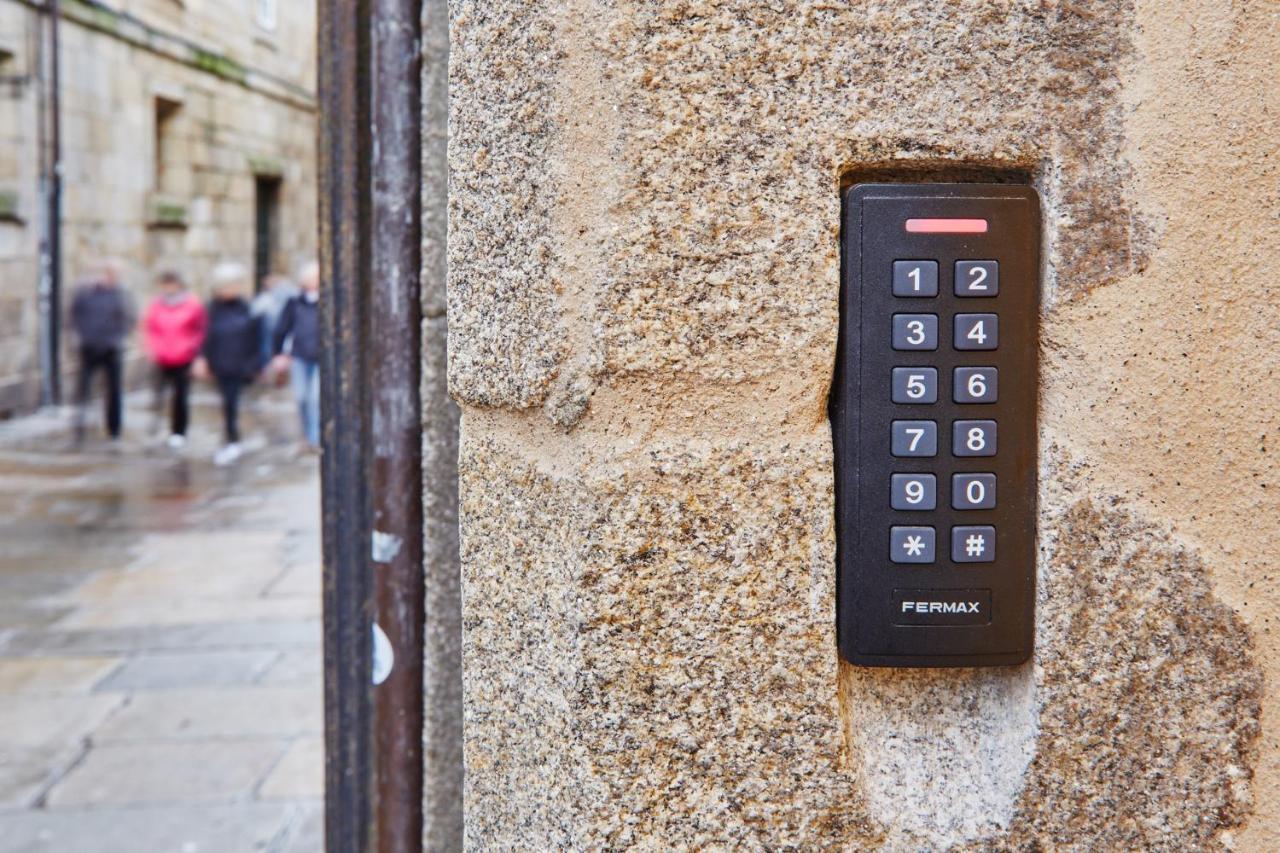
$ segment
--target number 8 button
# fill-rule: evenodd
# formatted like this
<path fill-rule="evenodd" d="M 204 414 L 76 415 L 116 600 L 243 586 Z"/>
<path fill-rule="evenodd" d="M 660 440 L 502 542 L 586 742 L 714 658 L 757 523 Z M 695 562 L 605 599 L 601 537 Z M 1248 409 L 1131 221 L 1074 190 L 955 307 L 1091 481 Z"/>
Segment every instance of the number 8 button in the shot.
<path fill-rule="evenodd" d="M 953 455 L 959 457 L 985 457 L 997 455 L 997 423 L 993 420 L 956 420 L 953 425 Z"/>

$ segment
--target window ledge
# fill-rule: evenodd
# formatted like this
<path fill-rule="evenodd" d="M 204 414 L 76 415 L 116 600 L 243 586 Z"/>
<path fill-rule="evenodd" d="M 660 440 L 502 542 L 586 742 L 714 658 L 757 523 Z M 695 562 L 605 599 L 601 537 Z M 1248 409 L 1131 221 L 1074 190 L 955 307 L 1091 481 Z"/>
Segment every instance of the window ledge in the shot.
<path fill-rule="evenodd" d="M 175 197 L 162 194 L 152 194 L 147 201 L 146 221 L 148 229 L 186 229 L 188 225 L 188 206 L 186 202 Z"/>

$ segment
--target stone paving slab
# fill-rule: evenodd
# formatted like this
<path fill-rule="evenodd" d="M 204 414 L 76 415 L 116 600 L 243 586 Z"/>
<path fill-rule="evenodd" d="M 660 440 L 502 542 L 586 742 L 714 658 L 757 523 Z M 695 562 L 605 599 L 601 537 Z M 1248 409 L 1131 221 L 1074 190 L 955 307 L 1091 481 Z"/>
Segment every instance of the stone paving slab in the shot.
<path fill-rule="evenodd" d="M 239 853 L 243 851 L 263 851 L 267 853 L 318 853 L 324 848 L 314 833 L 320 808 L 315 804 L 246 803 L 231 805 L 132 808 L 107 810 L 80 808 L 61 808 L 0 815 L 0 850 L 4 853 Z"/>
<path fill-rule="evenodd" d="M 47 744 L 37 747 L 0 747 L 0 811 L 28 808 L 37 803 L 47 788 L 79 760 L 86 748 L 80 741 L 64 744 Z M 0 833 L 0 851 L 6 851 L 4 835 Z"/>
<path fill-rule="evenodd" d="M 321 627 L 319 617 L 258 622 L 240 620 L 192 625 L 130 626 L 117 628 L 20 630 L 12 633 L 0 645 L 0 655 L 57 655 L 87 653 L 130 654 L 144 651 L 234 648 L 317 648 L 321 639 Z"/>
<path fill-rule="evenodd" d="M 84 656 L 76 657 L 31 659 L 0 659 L 0 696 L 33 693 L 85 693 L 120 666 L 122 658 L 109 656 Z"/>
<path fill-rule="evenodd" d="M 320 736 L 299 738 L 293 742 L 284 756 L 260 787 L 258 793 L 260 798 L 266 800 L 323 799 L 323 742 Z"/>
<path fill-rule="evenodd" d="M 261 650 L 240 650 L 143 654 L 131 657 L 107 677 L 98 682 L 94 689 L 98 692 L 114 692 L 199 687 L 225 687 L 246 686 L 257 682 L 261 676 L 280 656 L 279 651 L 265 649 Z M 3 677 L 3 663 L 0 661 L 0 677 Z"/>
<path fill-rule="evenodd" d="M 241 689 L 201 689 L 156 691 L 133 694 L 127 704 L 95 731 L 95 744 L 126 740 L 169 738 L 220 738 L 252 736 L 279 736 L 284 737 L 323 732 L 322 694 L 317 684 L 303 687 L 256 687 Z"/>
<path fill-rule="evenodd" d="M 265 594 L 271 597 L 320 597 L 322 585 L 322 566 L 318 563 L 306 563 L 299 565 L 291 566 L 274 579 L 266 588 Z"/>
<path fill-rule="evenodd" d="M 246 738 L 195 742 L 144 742 L 95 745 L 78 764 L 50 789 L 47 799 L 49 806 L 154 805 L 168 803 L 195 804 L 249 799 L 258 783 L 276 764 L 285 753 L 290 742 L 283 739 Z"/>
<path fill-rule="evenodd" d="M 316 684 L 321 682 L 323 675 L 323 657 L 319 649 L 294 649 L 283 652 L 278 658 L 259 678 L 258 684 L 279 686 L 305 684 Z"/>
<path fill-rule="evenodd" d="M 82 628 L 108 628 L 138 626 L 188 625 L 229 621 L 239 618 L 247 618 L 262 622 L 318 617 L 320 613 L 320 600 L 307 597 L 285 598 L 219 599 L 200 599 L 113 601 L 104 602 L 99 606 L 80 608 L 58 622 L 59 627 L 71 629 Z"/>
<path fill-rule="evenodd" d="M 0 702 L 0 747 L 41 747 L 79 742 L 104 721 L 112 712 L 123 704 L 123 697 L 107 695 L 70 695 L 66 696 L 30 696 L 18 701 L 13 700 Z"/>

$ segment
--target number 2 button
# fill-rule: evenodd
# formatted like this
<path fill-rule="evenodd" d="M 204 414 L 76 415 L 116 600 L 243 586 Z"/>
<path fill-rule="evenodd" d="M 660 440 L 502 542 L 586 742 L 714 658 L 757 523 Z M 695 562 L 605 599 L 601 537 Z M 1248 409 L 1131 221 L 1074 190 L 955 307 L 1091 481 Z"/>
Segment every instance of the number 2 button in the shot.
<path fill-rule="evenodd" d="M 957 297 L 989 297 L 998 295 L 999 286 L 998 261 L 957 261 L 954 270 L 954 292 Z"/>

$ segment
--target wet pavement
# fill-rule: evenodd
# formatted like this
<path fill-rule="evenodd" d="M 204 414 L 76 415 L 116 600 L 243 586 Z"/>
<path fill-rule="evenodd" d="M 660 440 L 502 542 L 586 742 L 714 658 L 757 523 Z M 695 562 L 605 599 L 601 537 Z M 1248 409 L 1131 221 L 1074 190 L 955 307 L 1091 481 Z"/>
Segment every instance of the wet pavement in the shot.
<path fill-rule="evenodd" d="M 215 468 L 217 410 L 212 395 L 197 395 L 189 447 L 179 454 L 165 448 L 146 395 L 130 397 L 125 436 L 118 448 L 94 437 L 75 448 L 68 412 L 42 414 L 0 424 L 0 851 L 317 851 L 321 849 L 322 729 L 318 462 L 297 450 L 294 407 L 283 392 L 259 392 L 244 415 L 245 455 L 233 467 Z"/>

